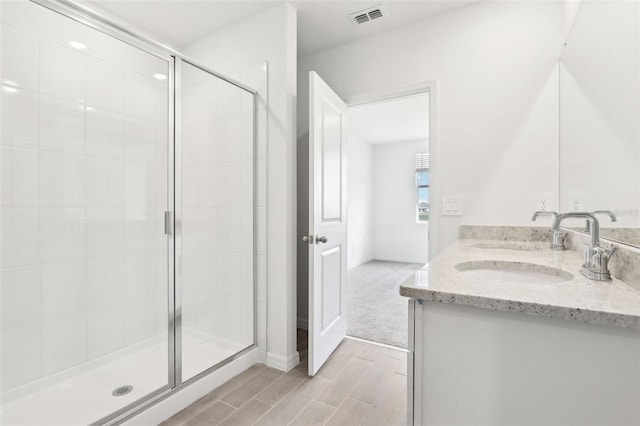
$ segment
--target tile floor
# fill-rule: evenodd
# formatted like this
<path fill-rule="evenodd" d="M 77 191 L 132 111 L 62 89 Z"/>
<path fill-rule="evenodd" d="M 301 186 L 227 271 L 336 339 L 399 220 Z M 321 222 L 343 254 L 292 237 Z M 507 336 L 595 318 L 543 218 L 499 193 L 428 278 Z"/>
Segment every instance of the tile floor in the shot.
<path fill-rule="evenodd" d="M 293 425 L 382 425 L 406 425 L 406 352 L 346 338 L 315 377 L 307 377 L 306 356 L 298 366 L 286 373 L 258 364 L 240 374 L 164 422 L 162 426 L 195 425 L 272 425 L 276 426 Z M 306 354 L 305 343 L 299 346 L 301 354 Z"/>

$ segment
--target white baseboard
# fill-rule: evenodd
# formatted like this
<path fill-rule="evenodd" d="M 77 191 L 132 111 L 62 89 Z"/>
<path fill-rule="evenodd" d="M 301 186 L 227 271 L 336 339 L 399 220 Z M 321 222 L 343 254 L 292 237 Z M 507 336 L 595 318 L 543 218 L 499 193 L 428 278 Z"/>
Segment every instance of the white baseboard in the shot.
<path fill-rule="evenodd" d="M 308 330 L 308 318 L 306 317 L 298 317 L 297 320 L 297 328 L 301 329 Z"/>
<path fill-rule="evenodd" d="M 266 365 L 273 368 L 283 371 L 288 371 L 300 363 L 299 354 L 296 350 L 295 352 L 287 357 L 283 357 L 279 355 L 272 353 L 266 353 Z"/>
<path fill-rule="evenodd" d="M 375 259 L 373 256 L 369 256 L 358 260 L 356 260 L 354 264 L 348 264 L 347 269 L 351 269 L 361 265 Z"/>
<path fill-rule="evenodd" d="M 424 261 L 420 259 L 397 258 L 390 257 L 376 257 L 370 260 L 387 261 L 391 262 L 410 263 L 417 263 L 426 265 L 429 261 Z"/>

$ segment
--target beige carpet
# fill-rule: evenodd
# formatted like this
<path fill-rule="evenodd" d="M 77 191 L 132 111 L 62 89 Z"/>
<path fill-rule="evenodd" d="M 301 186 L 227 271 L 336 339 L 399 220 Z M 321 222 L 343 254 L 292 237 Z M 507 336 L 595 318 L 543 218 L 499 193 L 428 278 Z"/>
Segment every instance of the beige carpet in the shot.
<path fill-rule="evenodd" d="M 408 299 L 399 294 L 399 285 L 424 265 L 420 264 L 384 261 L 373 260 L 348 270 L 347 295 L 347 335 L 403 348 L 408 348 Z"/>

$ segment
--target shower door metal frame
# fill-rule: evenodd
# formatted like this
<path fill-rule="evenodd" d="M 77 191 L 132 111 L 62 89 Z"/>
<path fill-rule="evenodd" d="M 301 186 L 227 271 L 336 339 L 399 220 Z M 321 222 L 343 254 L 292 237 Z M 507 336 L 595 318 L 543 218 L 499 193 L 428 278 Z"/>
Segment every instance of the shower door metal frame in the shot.
<path fill-rule="evenodd" d="M 257 263 L 256 258 L 257 236 L 256 230 L 257 222 L 256 208 L 257 200 L 257 162 L 255 157 L 257 150 L 257 92 L 243 86 L 239 86 L 229 79 L 221 79 L 235 85 L 251 94 L 253 99 L 253 122 L 252 147 L 254 155 L 253 165 L 252 200 L 253 205 L 252 218 L 254 231 L 252 240 L 253 250 L 252 260 L 253 268 L 253 343 L 241 351 L 223 360 L 207 369 L 184 381 L 182 375 L 182 351 L 176 352 L 176 369 L 175 376 L 180 385 L 188 385 L 195 382 L 257 347 Z M 207 68 L 202 66 L 188 58 L 178 57 L 175 61 L 175 120 L 176 124 L 174 135 L 175 139 L 174 150 L 175 165 L 181 164 L 182 154 L 182 107 L 182 88 L 183 62 L 218 78 L 222 78 Z M 175 253 L 176 265 L 181 265 L 182 253 L 182 167 L 175 167 L 175 174 L 174 178 L 175 186 Z M 176 302 L 175 336 L 176 342 L 182 343 L 182 273 L 181 268 L 176 268 L 175 282 Z"/>
<path fill-rule="evenodd" d="M 256 138 L 257 102 L 257 91 L 237 81 L 199 64 L 195 61 L 175 50 L 150 38 L 139 35 L 113 22 L 102 14 L 68 0 L 28 0 L 166 61 L 168 66 L 167 176 L 167 210 L 171 216 L 167 239 L 168 327 L 168 349 L 167 384 L 112 413 L 95 421 L 94 425 L 113 425 L 120 424 L 206 376 L 257 348 L 257 308 L 256 215 L 257 162 L 255 157 L 257 146 Z M 181 181 L 181 144 L 181 92 L 182 65 L 183 61 L 249 93 L 253 96 L 253 205 L 253 222 L 254 226 L 253 243 L 253 343 L 244 349 L 214 365 L 186 381 L 182 381 L 182 274 L 181 267 L 182 245 L 181 209 L 180 204 L 182 198 Z"/>

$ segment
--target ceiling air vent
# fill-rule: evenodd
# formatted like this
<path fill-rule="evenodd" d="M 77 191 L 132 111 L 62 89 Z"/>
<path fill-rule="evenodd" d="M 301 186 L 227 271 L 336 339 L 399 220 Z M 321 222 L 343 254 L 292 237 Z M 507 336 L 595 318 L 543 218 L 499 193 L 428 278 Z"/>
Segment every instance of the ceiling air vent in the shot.
<path fill-rule="evenodd" d="M 368 15 L 371 20 L 379 18 L 381 18 L 383 15 L 382 11 L 380 9 L 376 9 L 369 12 L 368 11 Z"/>
<path fill-rule="evenodd" d="M 383 9 L 380 5 L 371 8 L 353 13 L 349 15 L 351 21 L 356 24 L 361 24 L 377 19 L 381 18 L 386 15 Z"/>

